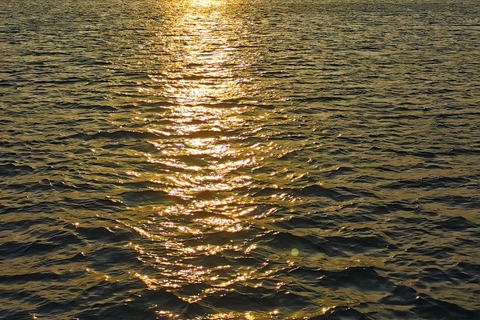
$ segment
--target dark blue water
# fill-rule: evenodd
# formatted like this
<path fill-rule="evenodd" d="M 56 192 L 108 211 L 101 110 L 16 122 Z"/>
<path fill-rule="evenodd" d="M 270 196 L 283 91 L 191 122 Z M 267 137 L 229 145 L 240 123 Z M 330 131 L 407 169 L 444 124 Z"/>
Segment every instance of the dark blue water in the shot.
<path fill-rule="evenodd" d="M 480 8 L 477 1 L 249 0 L 103 0 L 28 0 L 0 2 L 0 319 L 480 319 L 480 129 Z"/>

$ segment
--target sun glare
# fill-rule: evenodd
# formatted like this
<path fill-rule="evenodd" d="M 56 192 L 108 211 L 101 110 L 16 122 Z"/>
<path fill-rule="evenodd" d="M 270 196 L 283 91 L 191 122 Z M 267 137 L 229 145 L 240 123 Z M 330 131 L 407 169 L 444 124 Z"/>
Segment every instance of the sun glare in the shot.
<path fill-rule="evenodd" d="M 220 2 L 220 0 L 191 0 L 191 4 L 195 6 L 202 6 L 206 7 L 207 6 L 218 5 Z"/>

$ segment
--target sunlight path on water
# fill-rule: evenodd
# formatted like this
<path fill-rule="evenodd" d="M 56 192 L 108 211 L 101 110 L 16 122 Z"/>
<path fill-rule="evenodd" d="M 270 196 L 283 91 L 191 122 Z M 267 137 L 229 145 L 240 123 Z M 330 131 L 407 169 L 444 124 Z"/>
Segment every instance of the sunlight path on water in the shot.
<path fill-rule="evenodd" d="M 126 173 L 131 177 L 124 185 L 142 186 L 140 194 L 146 193 L 144 186 L 161 200 L 151 197 L 148 204 L 140 200 L 130 210 L 130 215 L 118 220 L 139 233 L 146 241 L 130 244 L 140 255 L 144 267 L 132 274 L 140 279 L 152 290 L 168 290 L 190 304 L 198 303 L 209 311 L 209 298 L 220 299 L 224 293 L 233 292 L 244 286 L 257 287 L 282 265 L 270 265 L 268 259 L 251 256 L 252 251 L 256 250 L 258 241 L 267 231 L 263 225 L 276 221 L 271 216 L 279 210 L 287 211 L 296 199 L 274 191 L 265 196 L 254 194 L 265 188 L 278 188 L 273 177 L 282 168 L 268 167 L 269 159 L 280 157 L 286 149 L 267 139 L 275 134 L 275 126 L 287 121 L 280 108 L 272 108 L 271 103 L 282 103 L 271 85 L 260 80 L 255 68 L 264 48 L 261 39 L 251 39 L 248 34 L 249 23 L 233 16 L 219 1 L 194 0 L 173 8 L 180 13 L 159 28 L 171 33 L 169 37 L 151 37 L 144 49 L 144 60 L 138 61 L 148 67 L 147 78 L 138 86 L 135 98 L 138 102 L 151 108 L 136 115 L 132 123 L 143 121 L 143 128 L 159 138 L 148 141 L 153 148 L 151 152 L 140 154 L 150 166 L 148 170 L 132 169 Z M 212 315 L 221 312 L 221 308 L 210 311 Z M 238 49 L 250 46 L 248 50 Z"/>

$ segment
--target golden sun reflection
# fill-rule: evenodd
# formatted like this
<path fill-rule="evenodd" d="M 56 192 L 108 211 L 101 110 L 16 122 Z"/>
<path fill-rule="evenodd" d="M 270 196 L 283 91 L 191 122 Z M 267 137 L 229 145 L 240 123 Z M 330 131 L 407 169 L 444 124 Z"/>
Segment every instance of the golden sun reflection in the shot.
<path fill-rule="evenodd" d="M 189 3 L 193 6 L 207 6 L 218 5 L 223 1 L 217 0 L 189 0 Z"/>
<path fill-rule="evenodd" d="M 263 204 L 252 197 L 252 187 L 256 184 L 253 172 L 261 167 L 262 162 L 275 152 L 275 144 L 265 142 L 255 135 L 261 128 L 260 123 L 266 123 L 266 111 L 258 107 L 258 85 L 252 79 L 249 69 L 258 57 L 258 51 L 238 49 L 253 46 L 244 22 L 226 9 L 225 1 L 205 0 L 190 0 L 180 3 L 172 16 L 149 41 L 156 64 L 146 61 L 145 65 L 156 65 L 148 69 L 148 82 L 140 83 L 137 92 L 139 96 L 144 98 L 141 102 L 157 108 L 155 112 L 136 115 L 132 121 L 147 125 L 146 131 L 151 135 L 149 151 L 143 154 L 151 169 L 148 173 L 131 170 L 126 173 L 133 183 L 149 186 L 149 190 L 161 195 L 166 201 L 159 200 L 141 207 L 138 222 L 123 222 L 145 241 L 129 245 L 139 253 L 141 262 L 155 271 L 138 271 L 132 274 L 152 290 L 164 289 L 172 292 L 180 299 L 189 303 L 195 303 L 212 296 L 220 297 L 240 286 L 246 285 L 257 288 L 262 286 L 262 279 L 268 278 L 273 271 L 265 269 L 265 262 L 249 266 L 244 263 L 258 247 L 249 233 L 255 223 L 274 214 L 276 210 L 273 205 Z M 265 201 L 275 203 L 283 200 L 272 195 Z M 253 319 L 255 315 L 247 313 L 244 318 Z"/>

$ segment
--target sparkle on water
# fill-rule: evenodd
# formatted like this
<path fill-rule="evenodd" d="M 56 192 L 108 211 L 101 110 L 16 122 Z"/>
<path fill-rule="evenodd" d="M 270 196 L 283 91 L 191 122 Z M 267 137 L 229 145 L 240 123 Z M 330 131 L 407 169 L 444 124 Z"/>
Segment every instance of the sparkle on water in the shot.
<path fill-rule="evenodd" d="M 478 108 L 478 6 L 469 0 L 437 2 L 429 0 L 382 1 L 344 0 L 117 0 L 39 1 L 0 1 L 0 40 L 4 61 L 0 61 L 0 173 L 2 194 L 0 198 L 0 317 L 5 313 L 8 319 L 287 319 L 455 319 L 478 318 L 479 223 Z"/>

